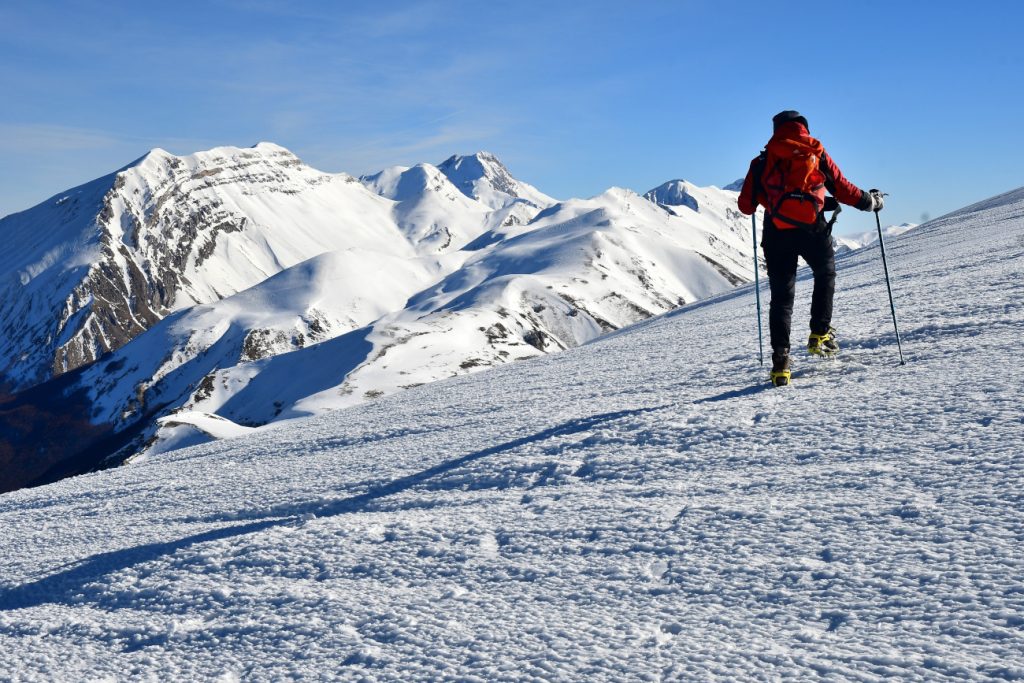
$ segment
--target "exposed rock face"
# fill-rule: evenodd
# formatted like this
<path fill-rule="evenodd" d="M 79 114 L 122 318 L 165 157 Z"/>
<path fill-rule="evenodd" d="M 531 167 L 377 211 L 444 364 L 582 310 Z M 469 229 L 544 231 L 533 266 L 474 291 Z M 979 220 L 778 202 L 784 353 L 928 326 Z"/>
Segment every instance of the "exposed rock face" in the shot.
<path fill-rule="evenodd" d="M 10 238 L 12 252 L 0 260 L 0 375 L 14 389 L 23 389 L 87 364 L 120 347 L 175 310 L 200 303 L 210 303 L 251 286 L 297 262 L 336 247 L 373 241 L 370 230 L 381 223 L 394 237 L 387 206 L 345 174 L 331 175 L 312 170 L 284 148 L 264 143 L 250 149 L 220 148 L 182 158 L 157 149 L 124 169 L 0 221 L 0 230 Z M 295 219 L 285 216 L 303 204 L 353 204 L 357 205 L 338 212 L 333 225 L 328 211 L 318 211 L 307 226 L 289 224 L 302 221 L 302 210 Z M 368 208 L 377 216 L 346 237 L 344 229 Z"/>
<path fill-rule="evenodd" d="M 53 348 L 52 375 L 56 376 L 91 362 L 102 355 L 120 347 L 167 315 L 182 295 L 189 297 L 190 282 L 184 273 L 200 268 L 212 255 L 220 234 L 243 231 L 247 218 L 227 211 L 218 199 L 197 197 L 175 157 L 169 157 L 160 170 L 170 171 L 158 184 L 146 186 L 148 201 L 139 201 L 138 186 L 129 195 L 125 190 L 134 169 L 118 173 L 113 188 L 106 194 L 96 220 L 100 247 L 100 259 L 90 267 L 87 276 L 75 288 L 65 308 L 69 316 L 59 331 L 59 337 L 66 340 Z"/>

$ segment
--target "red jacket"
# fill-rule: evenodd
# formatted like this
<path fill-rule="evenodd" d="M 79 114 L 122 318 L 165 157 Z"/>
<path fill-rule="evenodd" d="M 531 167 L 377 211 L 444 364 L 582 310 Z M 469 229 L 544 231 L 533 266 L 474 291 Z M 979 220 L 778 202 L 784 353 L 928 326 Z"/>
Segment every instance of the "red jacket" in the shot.
<path fill-rule="evenodd" d="M 830 156 L 822 149 L 819 168 L 826 178 L 826 182 L 816 193 L 823 204 L 827 188 L 839 202 L 862 209 L 870 205 L 870 195 L 846 179 Z M 762 178 L 755 178 L 756 170 L 760 165 L 760 154 L 751 163 L 738 199 L 738 209 L 747 216 L 753 214 L 759 204 L 765 207 L 770 218 L 769 202 L 763 190 L 755 194 L 755 187 L 763 187 Z M 816 143 L 804 125 L 796 121 L 790 121 L 780 125 L 771 139 L 795 139 L 808 143 Z"/>

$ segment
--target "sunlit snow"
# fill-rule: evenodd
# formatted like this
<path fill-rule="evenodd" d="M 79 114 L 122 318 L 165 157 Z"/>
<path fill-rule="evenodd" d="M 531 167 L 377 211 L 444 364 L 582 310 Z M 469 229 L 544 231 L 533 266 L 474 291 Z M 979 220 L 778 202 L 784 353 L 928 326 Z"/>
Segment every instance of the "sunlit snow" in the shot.
<path fill-rule="evenodd" d="M 921 226 L 886 244 L 907 365 L 899 366 L 878 249 L 869 247 L 840 259 L 835 321 L 843 351 L 837 362 L 796 357 L 792 388 L 769 388 L 757 359 L 753 291 L 743 286 L 557 354 L 422 386 L 358 406 L 159 456 L 140 463 L 0 496 L 0 649 L 4 676 L 16 680 L 791 680 L 1010 680 L 1024 678 L 1024 497 L 1024 422 L 1019 401 L 1024 372 L 1016 352 L 1024 326 L 1024 192 L 1018 191 Z M 579 216 L 646 201 L 623 194 L 598 206 L 558 209 Z M 810 274 L 801 273 L 795 319 L 798 333 L 808 308 Z M 574 239 L 572 224 L 561 223 L 565 241 Z"/>

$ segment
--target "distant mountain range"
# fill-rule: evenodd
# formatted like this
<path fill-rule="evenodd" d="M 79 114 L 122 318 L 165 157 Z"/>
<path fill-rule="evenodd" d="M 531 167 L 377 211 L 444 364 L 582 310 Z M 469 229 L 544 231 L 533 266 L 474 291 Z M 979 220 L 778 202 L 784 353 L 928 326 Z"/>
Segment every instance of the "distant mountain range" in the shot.
<path fill-rule="evenodd" d="M 866 247 L 871 245 L 878 241 L 878 232 L 875 230 L 856 234 L 835 236 L 834 241 L 837 254 L 845 253 Z M 897 225 L 889 226 L 882 229 L 883 234 L 886 239 L 901 235 L 916 227 L 918 224 L 908 223 Z"/>
<path fill-rule="evenodd" d="M 263 142 L 250 149 L 224 147 L 179 157 L 157 149 L 124 168 L 0 221 L 8 246 L 0 258 L 0 466 L 0 491 L 158 453 L 267 424 L 353 405 L 424 383 L 580 345 L 602 334 L 751 280 L 753 256 L 748 219 L 735 209 L 736 192 L 674 180 L 641 196 L 617 187 L 593 198 L 558 201 L 516 178 L 490 153 L 451 157 L 437 166 L 394 167 L 360 178 L 314 170 L 281 146 Z"/>

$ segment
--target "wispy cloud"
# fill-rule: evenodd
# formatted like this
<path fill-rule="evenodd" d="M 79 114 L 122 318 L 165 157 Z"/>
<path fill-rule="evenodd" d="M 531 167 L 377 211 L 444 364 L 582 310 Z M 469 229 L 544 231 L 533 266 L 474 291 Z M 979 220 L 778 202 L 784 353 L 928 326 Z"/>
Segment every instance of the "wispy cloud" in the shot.
<path fill-rule="evenodd" d="M 332 171 L 344 171 L 358 175 L 373 172 L 392 165 L 411 165 L 426 161 L 437 163 L 453 153 L 467 153 L 476 151 L 501 132 L 501 122 L 482 124 L 475 122 L 456 123 L 448 116 L 439 120 L 368 139 L 341 138 L 321 141 L 315 148 L 297 150 L 305 160 L 313 166 Z"/>
<path fill-rule="evenodd" d="M 107 132 L 59 125 L 27 123 L 0 123 L 0 151 L 7 153 L 44 152 L 79 150 L 96 150 L 120 145 L 120 140 Z"/>
<path fill-rule="evenodd" d="M 154 147 L 162 147 L 180 154 L 185 154 L 216 146 L 227 142 L 201 139 L 163 136 L 126 135 L 110 131 L 42 123 L 22 123 L 0 122 L 0 152 L 8 154 L 23 154 L 46 155 L 92 151 L 115 151 L 119 150 L 144 151 Z"/>

